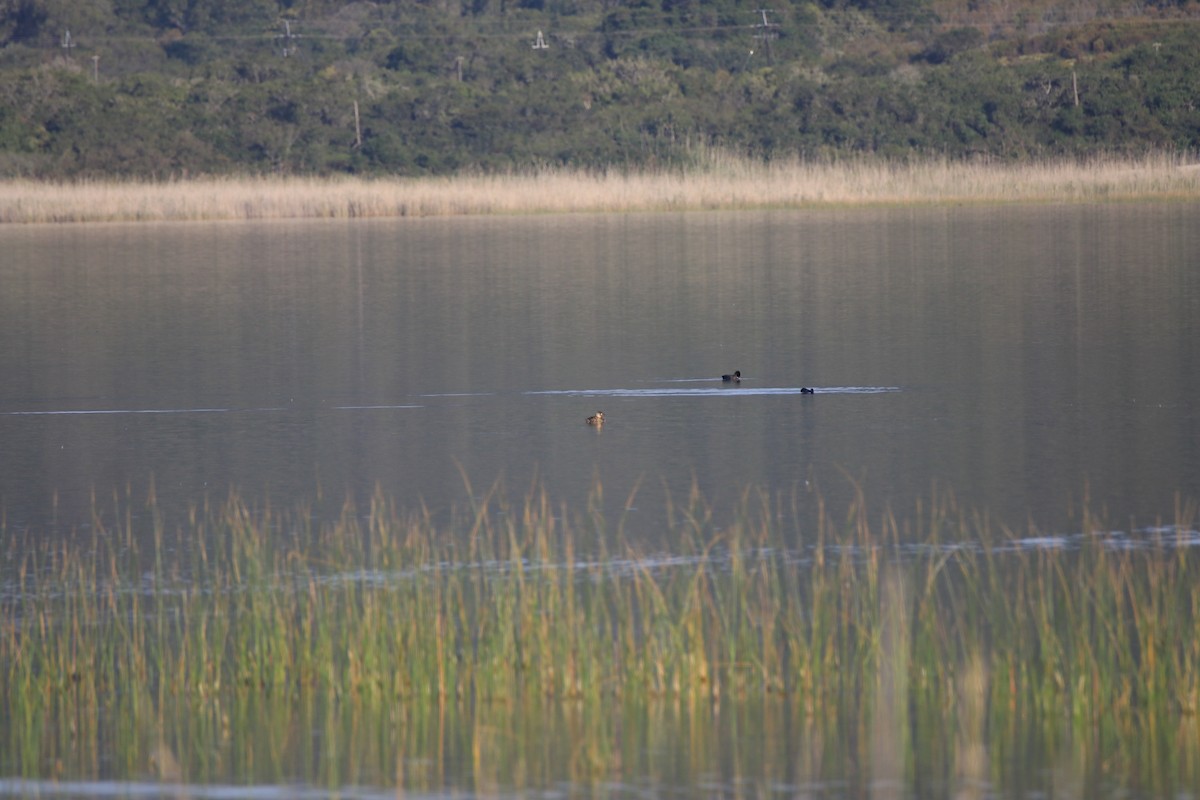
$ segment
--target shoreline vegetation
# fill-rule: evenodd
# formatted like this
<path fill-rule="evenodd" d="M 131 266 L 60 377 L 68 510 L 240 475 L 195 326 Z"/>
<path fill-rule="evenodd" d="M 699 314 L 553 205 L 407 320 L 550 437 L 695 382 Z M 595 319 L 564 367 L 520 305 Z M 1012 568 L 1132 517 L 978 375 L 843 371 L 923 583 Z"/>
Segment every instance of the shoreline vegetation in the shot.
<path fill-rule="evenodd" d="M 0 706 L 10 721 L 0 743 L 9 774 L 45 778 L 48 763 L 63 767 L 54 777 L 87 776 L 102 763 L 124 765 L 135 775 L 167 747 L 183 779 L 214 780 L 245 754 L 229 743 L 228 721 L 269 717 L 289 732 L 297 713 L 330 705 L 421 719 L 524 705 L 574 708 L 603 727 L 614 708 L 766 703 L 793 714 L 869 760 L 856 733 L 882 725 L 953 749 L 964 733 L 999 760 L 1031 732 L 1088 743 L 1133 770 L 1145 766 L 1152 781 L 1193 780 L 1200 765 L 1189 760 L 1174 777 L 1151 768 L 1169 755 L 1196 751 L 1200 705 L 1200 567 L 1195 504 L 1179 501 L 1175 522 L 1114 546 L 1106 521 L 1081 512 L 1079 537 L 1066 545 L 1032 531 L 1004 532 L 937 494 L 918 506 L 912 520 L 869 519 L 861 496 L 845 510 L 826 509 L 816 495 L 771 496 L 748 490 L 723 527 L 697 491 L 667 506 L 671 553 L 647 552 L 595 509 L 559 509 L 538 489 L 511 505 L 494 486 L 443 526 L 418 513 L 403 513 L 380 491 L 366 510 L 347 506 L 339 518 L 320 522 L 302 508 L 285 512 L 236 497 L 198 509 L 169 531 L 154 503 L 120 499 L 95 513 L 91 531 L 76 542 L 51 542 L 10 532 L 4 591 L 0 600 Z M 615 733 L 584 736 L 589 763 L 608 764 Z M 250 736 L 255 741 L 302 742 L 307 736 Z"/>
<path fill-rule="evenodd" d="M 1200 200 L 1200 165 L 1181 156 L 1164 154 L 1135 158 L 1108 156 L 1083 161 L 979 162 L 944 159 L 901 161 L 870 159 L 814 162 L 792 159 L 767 162 L 720 153 L 703 153 L 691 168 L 590 170 L 549 167 L 509 173 L 480 173 L 410 178 L 304 177 L 208 177 L 156 180 L 0 181 L 0 224 L 444 217 L 452 216 L 878 207 L 882 206 L 1035 203 L 1085 203 Z"/>

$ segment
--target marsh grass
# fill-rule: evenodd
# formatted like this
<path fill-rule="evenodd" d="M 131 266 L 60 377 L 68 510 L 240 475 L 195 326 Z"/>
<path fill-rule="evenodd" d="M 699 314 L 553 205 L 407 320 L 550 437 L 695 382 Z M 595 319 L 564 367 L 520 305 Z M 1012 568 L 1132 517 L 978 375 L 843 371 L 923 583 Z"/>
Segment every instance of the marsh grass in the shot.
<path fill-rule="evenodd" d="M 1180 156 L 1158 155 L 1139 158 L 1099 157 L 1088 161 L 972 162 L 935 159 L 904 162 L 864 159 L 817 162 L 790 159 L 767 162 L 706 150 L 695 153 L 692 165 L 683 169 L 589 170 L 550 167 L 505 173 L 465 173 L 450 177 L 373 179 L 280 177 L 210 178 L 158 181 L 101 181 L 49 182 L 14 180 L 0 182 L 0 223 L 176 221 L 317 218 L 339 219 L 449 216 L 803 208 L 927 204 L 1200 200 L 1200 169 Z"/>
<path fill-rule="evenodd" d="M 10 775 L 98 774 L 291 779 L 304 753 L 305 725 L 345 747 L 347 736 L 372 767 L 309 763 L 312 776 L 425 785 L 389 757 L 447 738 L 471 758 L 477 789 L 524 779 L 490 760 L 505 747 L 532 746 L 538 735 L 577 736 L 562 756 L 579 782 L 607 775 L 630 757 L 612 708 L 653 719 L 756 706 L 803 722 L 817 740 L 837 739 L 878 777 L 906 771 L 913 739 L 944 743 L 919 755 L 941 770 L 979 773 L 982 746 L 1017 747 L 1032 723 L 1136 764 L 1154 765 L 1196 741 L 1200 681 L 1200 590 L 1192 505 L 1181 504 L 1174 524 L 1117 548 L 1103 521 L 1087 517 L 1073 546 L 1037 546 L 935 497 L 906 521 L 868 518 L 861 498 L 837 517 L 820 506 L 811 524 L 798 506 L 813 499 L 745 493 L 731 523 L 719 529 L 698 492 L 669 504 L 671 553 L 646 552 L 589 508 L 573 516 L 538 491 L 511 507 L 493 490 L 443 528 L 421 514 L 400 513 L 382 493 L 363 511 L 348 506 L 336 521 L 319 523 L 303 510 L 284 512 L 237 498 L 195 510 L 187 524 L 167 531 L 153 504 L 141 514 L 99 512 L 84 541 L 47 543 L 6 530 L 8 564 L 0 600 L 0 702 L 10 723 L 0 738 L 0 754 Z M 1200 765 L 1182 760 L 1181 773 L 1200 779 Z M 375 734 L 360 731 L 359 713 L 375 721 Z"/>

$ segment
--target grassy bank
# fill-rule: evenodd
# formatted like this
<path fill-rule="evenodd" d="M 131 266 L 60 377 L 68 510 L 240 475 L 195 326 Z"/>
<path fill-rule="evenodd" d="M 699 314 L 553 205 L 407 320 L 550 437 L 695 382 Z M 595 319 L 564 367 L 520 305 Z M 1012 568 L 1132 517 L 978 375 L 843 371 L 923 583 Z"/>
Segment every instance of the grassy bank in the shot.
<path fill-rule="evenodd" d="M 364 514 L 349 508 L 337 522 L 318 524 L 304 512 L 282 513 L 237 499 L 199 511 L 178 531 L 163 530 L 152 505 L 135 523 L 127 508 L 103 514 L 83 542 L 47 544 L 9 532 L 0 617 L 0 705 L 10 723 L 0 745 L 11 772 L 43 777 L 59 749 L 92 758 L 111 742 L 126 742 L 125 763 L 142 770 L 164 741 L 178 754 L 213 736 L 180 770 L 202 773 L 206 757 L 240 725 L 252 732 L 264 707 L 286 717 L 345 702 L 378 710 L 395 728 L 395 713 L 434 719 L 450 708 L 572 707 L 596 712 L 627 706 L 763 702 L 848 736 L 876 725 L 952 742 L 968 729 L 974 742 L 1012 743 L 1032 723 L 1070 731 L 1106 747 L 1155 748 L 1154 759 L 1196 740 L 1200 690 L 1200 554 L 1193 545 L 1194 509 L 1181 505 L 1176 524 L 1116 548 L 1105 524 L 1085 516 L 1079 537 L 1069 545 L 998 531 L 936 498 L 908 522 L 866 518 L 862 503 L 803 527 L 793 499 L 746 494 L 732 525 L 714 531 L 704 499 L 695 494 L 670 508 L 671 553 L 647 553 L 587 508 L 572 515 L 536 492 L 517 508 L 487 498 L 447 529 L 396 509 L 381 495 Z"/>
<path fill-rule="evenodd" d="M 1100 158 L 1089 162 L 973 163 L 940 160 L 905 163 L 869 160 L 814 164 L 796 160 L 768 163 L 709 153 L 695 168 L 683 171 L 616 171 L 603 173 L 553 168 L 510 174 L 478 174 L 410 179 L 210 178 L 164 181 L 74 182 L 62 183 L 19 180 L 0 182 L 0 223 L 43 223 L 321 218 L 372 218 L 504 214 L 682 211 L 688 210 L 841 207 L 916 204 L 1094 202 L 1145 200 L 1200 200 L 1200 168 L 1169 156 L 1138 159 Z"/>

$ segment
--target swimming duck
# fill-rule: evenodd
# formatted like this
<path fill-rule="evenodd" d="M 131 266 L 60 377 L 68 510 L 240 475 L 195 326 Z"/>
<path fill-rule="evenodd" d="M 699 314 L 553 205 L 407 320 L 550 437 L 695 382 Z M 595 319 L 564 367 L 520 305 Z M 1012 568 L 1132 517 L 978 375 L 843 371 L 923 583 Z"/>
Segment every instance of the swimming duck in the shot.
<path fill-rule="evenodd" d="M 814 394 L 815 392 L 813 388 L 802 387 L 800 391 L 803 394 Z"/>
<path fill-rule="evenodd" d="M 739 369 L 732 374 L 723 374 L 721 377 L 722 381 L 727 382 L 731 382 L 740 383 L 741 379 L 741 374 Z"/>
<path fill-rule="evenodd" d="M 605 417 L 604 412 L 598 411 L 594 414 L 586 419 L 586 424 L 594 426 L 599 426 L 603 425 Z"/>

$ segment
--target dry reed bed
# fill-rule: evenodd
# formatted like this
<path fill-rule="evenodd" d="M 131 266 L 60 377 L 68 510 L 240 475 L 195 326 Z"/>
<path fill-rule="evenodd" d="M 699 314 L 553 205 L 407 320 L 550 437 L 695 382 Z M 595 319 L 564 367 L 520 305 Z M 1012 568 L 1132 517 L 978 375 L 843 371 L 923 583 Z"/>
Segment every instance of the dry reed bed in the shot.
<path fill-rule="evenodd" d="M 862 160 L 815 164 L 796 160 L 769 163 L 714 155 L 693 169 L 595 172 L 552 168 L 507 174 L 465 174 L 452 177 L 376 179 L 340 178 L 206 178 L 172 181 L 83 181 L 63 183 L 16 180 L 0 182 L 0 223 L 40 223 L 390 217 L 727 209 L 796 208 L 863 205 L 1170 200 L 1200 200 L 1200 170 L 1170 155 L 1131 159 L 1105 158 L 1086 163 L 970 163 L 942 160 L 906 163 Z"/>

